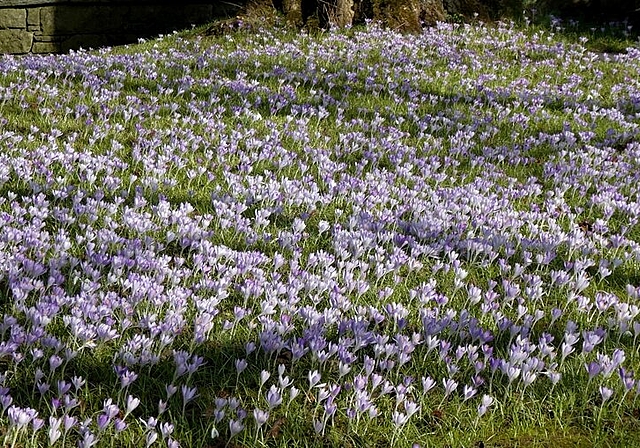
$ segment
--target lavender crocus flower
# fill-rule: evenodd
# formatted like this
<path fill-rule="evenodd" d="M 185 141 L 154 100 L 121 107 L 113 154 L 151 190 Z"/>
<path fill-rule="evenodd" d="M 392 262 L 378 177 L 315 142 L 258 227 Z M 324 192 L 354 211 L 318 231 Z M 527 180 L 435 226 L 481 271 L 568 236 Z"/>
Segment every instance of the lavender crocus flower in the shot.
<path fill-rule="evenodd" d="M 160 424 L 160 432 L 163 439 L 165 439 L 169 437 L 173 432 L 174 430 L 174 425 L 168 422 L 164 422 Z"/>
<path fill-rule="evenodd" d="M 49 419 L 49 423 L 48 436 L 49 445 L 53 445 L 62 435 L 60 429 L 62 422 L 62 418 L 56 418 L 50 415 Z"/>
<path fill-rule="evenodd" d="M 230 438 L 232 438 L 239 433 L 244 429 L 244 426 L 242 422 L 238 420 L 231 419 L 229 422 Z"/>
<path fill-rule="evenodd" d="M 185 385 L 184 384 L 181 388 L 182 395 L 183 399 L 183 411 L 185 407 L 185 406 L 197 396 L 197 388 L 195 387 L 191 388 Z"/>
<path fill-rule="evenodd" d="M 276 385 L 272 385 L 266 395 L 267 404 L 270 410 L 282 403 L 282 397 L 279 389 Z"/>
<path fill-rule="evenodd" d="M 270 372 L 266 371 L 267 370 L 262 370 L 260 376 L 260 387 L 264 386 L 264 385 L 270 377 L 271 376 Z"/>
<path fill-rule="evenodd" d="M 111 418 L 106 414 L 100 414 L 96 419 L 97 425 L 99 430 L 102 431 L 107 427 L 111 420 Z"/>
<path fill-rule="evenodd" d="M 405 425 L 409 419 L 409 416 L 405 414 L 398 411 L 394 411 L 392 417 L 392 421 L 394 425 L 398 428 L 399 428 Z"/>
<path fill-rule="evenodd" d="M 445 390 L 445 397 L 449 396 L 451 393 L 455 391 L 458 385 L 458 382 L 450 378 L 448 379 L 443 378 L 442 382 Z"/>
<path fill-rule="evenodd" d="M 466 401 L 471 398 L 477 393 L 477 389 L 472 386 L 466 385 L 463 388 L 463 401 Z"/>
<path fill-rule="evenodd" d="M 7 415 L 11 426 L 20 429 L 24 428 L 30 423 L 32 419 L 36 417 L 38 413 L 34 409 L 28 408 L 20 408 L 14 405 L 12 405 L 7 411 Z"/>
<path fill-rule="evenodd" d="M 248 362 L 245 360 L 247 359 L 236 359 L 235 364 L 237 375 L 239 375 L 245 370 L 248 365 Z"/>
<path fill-rule="evenodd" d="M 478 415 L 480 417 L 482 417 L 487 411 L 492 404 L 493 404 L 494 400 L 491 396 L 487 395 L 483 395 L 481 402 L 477 409 Z"/>
<path fill-rule="evenodd" d="M 140 403 L 140 399 L 131 395 L 127 396 L 126 404 L 126 408 L 125 412 L 124 417 L 125 418 L 138 407 Z"/>
<path fill-rule="evenodd" d="M 613 394 L 613 390 L 604 386 L 600 386 L 599 389 L 600 394 L 602 399 L 603 404 L 604 403 L 610 399 Z"/>
<path fill-rule="evenodd" d="M 585 368 L 587 371 L 590 380 L 592 379 L 600 373 L 601 369 L 601 368 L 600 364 L 594 361 L 585 364 Z"/>
<path fill-rule="evenodd" d="M 253 412 L 254 419 L 256 423 L 256 426 L 259 428 L 264 425 L 267 421 L 269 417 L 269 412 L 267 411 L 263 411 L 257 408 L 255 408 Z"/>
<path fill-rule="evenodd" d="M 152 431 L 148 431 L 145 435 L 145 447 L 147 448 L 151 446 L 158 439 L 158 435 L 157 431 L 151 430 Z"/>
<path fill-rule="evenodd" d="M 310 388 L 317 386 L 321 378 L 320 372 L 316 371 L 311 371 L 313 372 L 309 372 L 308 377 Z"/>

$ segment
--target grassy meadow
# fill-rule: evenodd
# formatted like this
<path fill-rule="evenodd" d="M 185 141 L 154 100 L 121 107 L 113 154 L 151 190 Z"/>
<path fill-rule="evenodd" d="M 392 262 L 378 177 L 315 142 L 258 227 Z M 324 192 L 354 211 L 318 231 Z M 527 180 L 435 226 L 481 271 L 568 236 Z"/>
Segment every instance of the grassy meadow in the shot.
<path fill-rule="evenodd" d="M 404 36 L 375 26 L 310 34 L 274 29 L 206 37 L 197 29 L 118 48 L 43 56 L 0 56 L 0 437 L 6 447 L 511 447 L 640 446 L 640 73 L 640 50 L 636 44 L 562 32 L 557 22 L 551 27 L 442 23 L 418 36 Z"/>

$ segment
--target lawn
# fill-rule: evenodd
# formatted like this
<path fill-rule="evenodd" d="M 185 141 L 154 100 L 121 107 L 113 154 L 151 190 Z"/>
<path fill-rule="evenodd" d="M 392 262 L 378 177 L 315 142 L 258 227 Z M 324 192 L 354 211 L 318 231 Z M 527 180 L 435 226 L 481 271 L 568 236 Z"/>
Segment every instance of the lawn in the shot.
<path fill-rule="evenodd" d="M 149 447 L 385 447 L 640 446 L 640 72 L 640 50 L 633 46 L 615 53 L 595 52 L 587 36 L 570 36 L 557 29 L 507 24 L 441 24 L 417 36 L 404 36 L 375 26 L 308 34 L 274 29 L 207 37 L 198 29 L 118 48 L 44 56 L 0 56 L 0 438 L 5 446 Z"/>

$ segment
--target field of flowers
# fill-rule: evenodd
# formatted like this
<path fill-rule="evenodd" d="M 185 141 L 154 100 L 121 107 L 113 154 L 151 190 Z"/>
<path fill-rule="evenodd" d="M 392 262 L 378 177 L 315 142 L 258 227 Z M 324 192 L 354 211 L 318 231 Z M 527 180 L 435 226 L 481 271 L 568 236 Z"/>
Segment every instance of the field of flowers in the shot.
<path fill-rule="evenodd" d="M 504 24 L 482 26 L 442 24 L 417 36 L 402 36 L 373 26 L 312 36 L 281 31 L 241 32 L 212 39 L 187 32 L 124 48 L 46 56 L 0 57 L 0 438 L 5 446 L 154 446 L 181 447 L 338 446 L 630 446 L 640 444 L 640 139 L 640 50 L 631 48 L 621 55 L 595 54 L 550 32 Z"/>

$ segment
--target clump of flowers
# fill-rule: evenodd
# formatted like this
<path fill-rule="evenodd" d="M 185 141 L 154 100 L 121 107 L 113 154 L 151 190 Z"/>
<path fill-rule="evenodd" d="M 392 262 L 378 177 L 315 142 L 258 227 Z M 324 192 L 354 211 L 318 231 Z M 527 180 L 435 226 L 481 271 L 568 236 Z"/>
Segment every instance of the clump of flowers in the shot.
<path fill-rule="evenodd" d="M 520 400 L 552 406 L 560 390 L 581 397 L 576 411 L 600 420 L 633 407 L 640 389 L 637 341 L 640 330 L 640 285 L 634 284 L 640 261 L 638 186 L 640 86 L 640 52 L 632 50 L 604 61 L 578 44 L 559 44 L 548 32 L 528 32 L 502 22 L 493 27 L 444 24 L 411 38 L 373 26 L 345 35 L 333 30 L 321 39 L 272 33 L 230 34 L 213 41 L 168 36 L 137 49 L 0 59 L 0 150 L 0 291 L 3 313 L 0 323 L 0 419 L 6 446 L 33 444 L 93 446 L 117 438 L 141 445 L 185 446 L 192 429 L 198 436 L 258 444 L 285 435 L 289 424 L 325 439 L 331 431 L 349 431 L 404 446 L 456 413 L 463 431 L 473 432 L 497 410 Z"/>

